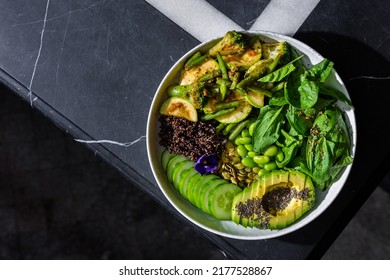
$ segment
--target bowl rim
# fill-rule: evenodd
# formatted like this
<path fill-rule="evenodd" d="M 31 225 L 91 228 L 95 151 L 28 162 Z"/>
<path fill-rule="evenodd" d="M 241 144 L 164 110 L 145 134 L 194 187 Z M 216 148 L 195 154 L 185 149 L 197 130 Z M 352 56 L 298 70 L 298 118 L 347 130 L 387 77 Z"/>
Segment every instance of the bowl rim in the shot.
<path fill-rule="evenodd" d="M 334 184 L 341 183 L 341 186 L 332 189 L 332 187 L 328 188 L 324 199 L 318 204 L 316 209 L 312 209 L 296 222 L 283 229 L 277 230 L 266 230 L 245 228 L 236 224 L 232 221 L 220 221 L 213 218 L 220 224 L 231 223 L 242 228 L 241 231 L 252 231 L 269 232 L 269 234 L 263 235 L 250 234 L 244 235 L 226 232 L 222 230 L 213 228 L 202 223 L 192 217 L 174 202 L 174 198 L 164 184 L 168 183 L 160 179 L 161 173 L 153 166 L 154 160 L 153 154 L 155 151 L 156 140 L 151 133 L 155 126 L 152 127 L 152 120 L 157 116 L 156 111 L 158 112 L 157 101 L 165 92 L 165 88 L 169 81 L 173 81 L 179 69 L 189 57 L 197 51 L 221 39 L 223 35 L 222 36 L 200 43 L 188 51 L 173 64 L 161 81 L 154 95 L 149 111 L 146 130 L 146 137 L 148 160 L 154 177 L 161 191 L 172 206 L 183 216 L 191 222 L 203 229 L 215 234 L 225 237 L 243 240 L 259 240 L 275 238 L 288 234 L 301 228 L 313 221 L 319 216 L 331 205 L 343 188 L 349 176 L 353 163 L 345 167 L 338 180 Z M 286 41 L 307 56 L 314 57 L 321 61 L 324 57 L 311 47 L 304 43 L 294 38 L 279 33 L 259 30 L 238 32 L 249 35 L 259 35 L 267 39 L 279 41 Z M 338 101 L 338 106 L 344 108 L 343 112 L 347 119 L 351 140 L 351 156 L 354 157 L 356 152 L 357 136 L 356 120 L 353 108 L 347 107 Z M 346 86 L 334 68 L 333 73 L 338 85 L 348 99 L 351 99 Z M 327 199 L 326 204 L 323 203 L 330 191 L 332 196 Z M 168 184 L 170 189 L 176 191 L 172 185 Z M 221 229 L 225 229 L 224 224 Z M 197 208 L 196 211 L 202 211 Z"/>

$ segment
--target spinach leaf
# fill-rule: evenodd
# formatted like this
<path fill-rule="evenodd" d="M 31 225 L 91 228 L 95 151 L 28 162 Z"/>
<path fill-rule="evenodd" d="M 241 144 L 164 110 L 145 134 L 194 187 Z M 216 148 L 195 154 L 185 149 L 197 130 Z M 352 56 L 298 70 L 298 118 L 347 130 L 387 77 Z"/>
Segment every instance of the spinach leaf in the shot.
<path fill-rule="evenodd" d="M 302 55 L 298 57 L 297 57 L 288 63 L 276 70 L 259 79 L 258 81 L 263 82 L 277 82 L 281 81 L 286 77 L 297 68 L 296 67 L 294 64 L 294 63 L 303 57 L 303 55 Z"/>
<path fill-rule="evenodd" d="M 332 131 L 334 130 L 336 125 L 338 121 L 338 114 L 339 112 L 334 108 L 329 108 L 319 112 L 314 122 L 312 129 L 311 128 L 311 133 L 314 134 L 326 136 Z"/>
<path fill-rule="evenodd" d="M 319 89 L 317 83 L 308 79 L 307 77 L 308 75 L 306 71 L 300 78 L 300 85 L 298 88 L 298 90 L 300 94 L 300 108 L 305 109 L 309 108 L 313 106 L 314 106 L 318 99 L 318 95 Z"/>
<path fill-rule="evenodd" d="M 312 127 L 313 123 L 313 119 L 314 118 L 309 115 L 307 115 L 305 111 L 296 108 L 290 105 L 288 110 L 286 114 L 286 118 L 288 121 L 290 125 L 295 131 L 304 136 L 309 136 L 310 128 Z"/>
<path fill-rule="evenodd" d="M 312 179 L 315 181 L 316 185 L 320 190 L 324 190 L 328 185 L 328 183 L 331 178 L 331 170 L 333 163 L 332 151 L 334 150 L 334 143 L 321 136 L 311 136 L 308 141 L 307 150 L 307 167 L 311 174 Z"/>
<path fill-rule="evenodd" d="M 277 91 L 279 92 L 275 92 L 272 98 L 269 99 L 269 105 L 272 106 L 283 106 L 288 104 L 288 103 L 284 96 L 283 91 Z"/>
<path fill-rule="evenodd" d="M 321 83 L 325 82 L 325 81 L 331 72 L 333 68 L 334 63 L 326 58 L 321 61 L 321 62 L 317 64 L 312 66 L 308 71 L 308 75 L 312 81 L 316 81 Z"/>
<path fill-rule="evenodd" d="M 279 137 L 281 127 L 283 123 L 284 115 L 284 106 L 278 107 L 272 107 L 268 105 L 261 108 L 259 116 L 257 121 L 255 122 L 253 136 L 253 148 L 254 152 L 258 153 L 262 153 L 265 149 L 271 145 L 276 142 Z"/>
<path fill-rule="evenodd" d="M 277 167 L 282 168 L 288 165 L 292 159 L 294 159 L 297 153 L 299 148 L 302 144 L 302 136 L 298 137 L 298 139 L 288 133 L 282 129 L 281 132 L 284 137 L 284 143 L 279 143 L 279 146 L 281 146 L 284 157 L 282 161 L 276 161 Z"/>
<path fill-rule="evenodd" d="M 328 185 L 330 185 L 334 182 L 338 175 L 341 170 L 345 167 L 353 163 L 353 158 L 349 155 L 343 155 L 345 156 L 341 157 L 339 161 L 338 161 L 332 166 L 330 171 L 331 179 L 328 183 Z"/>
<path fill-rule="evenodd" d="M 336 89 L 327 87 L 323 85 L 319 85 L 319 93 L 323 95 L 329 96 L 337 100 L 339 100 L 350 106 L 352 108 L 354 108 L 351 101 L 340 91 Z"/>
<path fill-rule="evenodd" d="M 292 72 L 297 68 L 292 64 L 287 64 L 282 67 L 264 76 L 257 81 L 264 82 L 277 82 L 281 81 Z"/>

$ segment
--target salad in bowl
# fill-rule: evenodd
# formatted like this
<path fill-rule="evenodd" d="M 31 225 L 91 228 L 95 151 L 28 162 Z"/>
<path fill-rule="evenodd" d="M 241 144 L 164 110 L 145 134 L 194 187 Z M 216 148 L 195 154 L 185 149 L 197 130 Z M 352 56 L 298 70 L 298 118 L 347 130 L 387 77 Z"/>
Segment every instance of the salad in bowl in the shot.
<path fill-rule="evenodd" d="M 261 239 L 279 236 L 295 230 L 310 222 L 328 207 L 341 189 L 347 178 L 353 159 L 356 143 L 356 130 L 353 106 L 345 87 L 333 67 L 333 62 L 321 56 L 309 47 L 290 37 L 268 32 L 245 32 L 229 31 L 223 37 L 204 43 L 190 51 L 175 64 L 162 81 L 153 100 L 149 116 L 147 131 L 148 155 L 153 173 L 162 191 L 175 208 L 187 218 L 204 229 L 224 236 L 243 239 Z"/>

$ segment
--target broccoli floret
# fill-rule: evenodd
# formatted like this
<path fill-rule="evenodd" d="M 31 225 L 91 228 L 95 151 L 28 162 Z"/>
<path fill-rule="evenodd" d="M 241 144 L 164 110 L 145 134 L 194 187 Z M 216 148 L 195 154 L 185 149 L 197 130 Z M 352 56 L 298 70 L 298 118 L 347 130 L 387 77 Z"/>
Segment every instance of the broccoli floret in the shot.
<path fill-rule="evenodd" d="M 168 87 L 167 92 L 169 96 L 174 97 L 179 97 L 187 100 L 192 103 L 192 104 L 196 109 L 200 109 L 203 107 L 205 96 L 205 92 L 206 90 L 203 82 L 197 82 L 187 85 L 177 85 Z"/>
<path fill-rule="evenodd" d="M 244 35 L 238 32 L 234 31 L 230 31 L 225 34 L 225 35 L 220 41 L 209 50 L 209 54 L 211 57 L 215 57 L 217 52 L 218 52 L 222 55 L 238 54 L 242 54 L 247 49 L 248 45 L 248 41 L 244 36 Z"/>
<path fill-rule="evenodd" d="M 287 63 L 291 60 L 290 45 L 286 42 L 282 42 L 267 44 L 262 44 L 262 48 L 263 56 L 264 59 L 271 59 L 273 60 L 279 57 L 279 65 L 283 65 Z"/>

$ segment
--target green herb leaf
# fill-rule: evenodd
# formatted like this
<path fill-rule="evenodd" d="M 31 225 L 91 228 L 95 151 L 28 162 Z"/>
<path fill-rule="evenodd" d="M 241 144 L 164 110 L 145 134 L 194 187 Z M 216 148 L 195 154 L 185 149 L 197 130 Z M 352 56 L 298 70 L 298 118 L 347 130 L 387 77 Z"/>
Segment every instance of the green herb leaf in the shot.
<path fill-rule="evenodd" d="M 292 72 L 297 68 L 292 64 L 287 64 L 282 67 L 278 69 L 259 79 L 260 82 L 277 82 L 281 81 Z"/>
<path fill-rule="evenodd" d="M 310 78 L 310 80 L 319 82 L 324 83 L 327 78 L 331 72 L 333 68 L 334 63 L 331 61 L 325 58 L 319 63 L 311 67 L 309 71 L 308 69 L 308 75 Z"/>
<path fill-rule="evenodd" d="M 295 131 L 304 136 L 309 136 L 310 132 L 310 128 L 312 127 L 313 123 L 313 119 L 312 117 L 307 115 L 303 110 L 299 109 L 296 108 L 290 105 L 289 109 L 286 114 L 286 117 L 291 127 L 293 127 Z"/>
<path fill-rule="evenodd" d="M 283 106 L 289 104 L 284 96 L 283 91 L 278 91 L 280 92 L 276 92 L 273 97 L 269 99 L 269 105 L 272 106 Z"/>
<path fill-rule="evenodd" d="M 311 136 L 308 141 L 307 150 L 307 165 L 309 170 L 316 185 L 320 190 L 324 190 L 328 186 L 327 182 L 331 179 L 330 171 L 332 166 L 333 161 L 332 154 L 332 150 L 334 150 L 334 142 L 328 141 L 325 137 Z"/>
<path fill-rule="evenodd" d="M 326 95 L 341 101 L 348 105 L 352 108 L 354 108 L 351 101 L 340 91 L 336 89 L 327 87 L 323 85 L 319 85 L 319 93 L 325 95 Z"/>
<path fill-rule="evenodd" d="M 254 127 L 253 140 L 253 150 L 257 153 L 262 153 L 265 149 L 271 145 L 276 142 L 279 137 L 280 133 L 280 129 L 283 122 L 284 116 L 283 112 L 284 110 L 284 106 L 274 108 L 268 105 L 260 109 L 259 117 Z"/>
<path fill-rule="evenodd" d="M 282 146 L 282 151 L 284 155 L 284 157 L 282 161 L 276 161 L 277 167 L 282 168 L 288 165 L 296 155 L 299 148 L 302 144 L 301 138 L 300 140 L 299 140 L 282 129 L 281 132 L 284 137 L 284 143 L 280 143 L 278 144 Z M 303 136 L 299 137 L 302 138 L 302 137 Z"/>
<path fill-rule="evenodd" d="M 307 78 L 307 72 L 305 72 L 300 78 L 301 85 L 297 88 L 300 94 L 300 106 L 302 109 L 306 109 L 311 107 L 314 106 L 318 99 L 318 94 L 319 90 L 317 84 Z"/>

